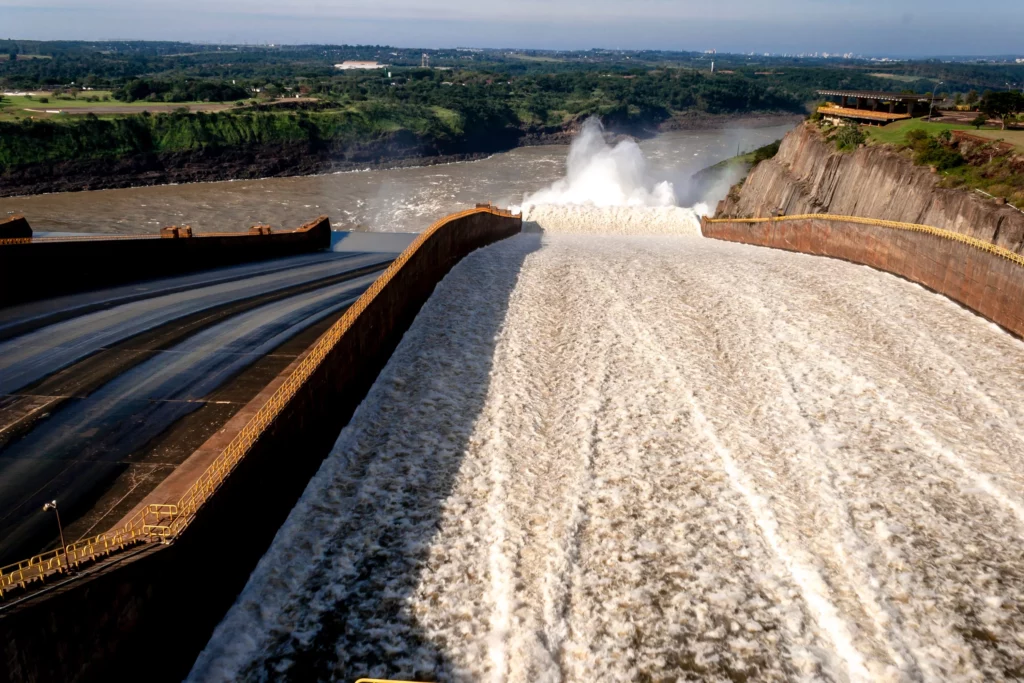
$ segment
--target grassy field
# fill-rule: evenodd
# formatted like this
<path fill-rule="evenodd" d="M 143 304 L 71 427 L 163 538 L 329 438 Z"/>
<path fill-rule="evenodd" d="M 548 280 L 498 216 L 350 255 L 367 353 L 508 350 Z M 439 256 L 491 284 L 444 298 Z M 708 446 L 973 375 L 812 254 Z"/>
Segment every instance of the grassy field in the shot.
<path fill-rule="evenodd" d="M 85 97 L 95 97 L 101 99 L 105 97 L 111 97 L 111 91 L 86 91 L 80 94 L 78 98 L 59 99 L 52 94 L 25 96 L 7 96 L 3 98 L 3 106 L 16 108 L 61 109 L 102 106 L 107 104 L 114 105 L 123 105 L 124 103 L 117 102 L 112 100 L 108 102 L 87 102 Z M 39 100 L 43 97 L 49 101 L 44 103 Z"/>
<path fill-rule="evenodd" d="M 77 99 L 66 96 L 57 97 L 52 94 L 35 94 L 31 96 L 4 96 L 0 102 L 0 121 L 18 121 L 26 118 L 47 119 L 67 115 L 58 113 L 47 113 L 47 110 L 59 110 L 74 114 L 94 113 L 99 117 L 132 114 L 148 110 L 152 113 L 172 111 L 180 107 L 190 107 L 196 109 L 212 111 L 231 107 L 231 103 L 189 102 L 177 102 L 173 103 L 138 101 L 129 103 L 110 99 L 102 101 L 103 97 L 111 98 L 111 91 L 84 91 Z M 92 102 L 86 100 L 87 97 L 101 100 Z"/>
<path fill-rule="evenodd" d="M 19 61 L 23 60 L 38 59 L 52 59 L 52 56 L 48 55 L 20 54 L 16 56 Z M 9 60 L 9 54 L 0 54 L 0 61 L 5 61 Z"/>
<path fill-rule="evenodd" d="M 937 82 L 938 79 L 912 76 L 898 74 L 882 73 L 870 73 L 869 76 L 903 82 L 915 82 L 919 80 L 924 80 L 933 82 Z"/>
<path fill-rule="evenodd" d="M 1007 131 L 987 129 L 983 129 L 979 131 L 973 131 L 974 134 L 991 139 L 998 140 L 1003 140 L 1014 145 L 1019 152 L 1024 152 L 1024 130 L 1017 130 Z"/>
<path fill-rule="evenodd" d="M 510 56 L 516 59 L 529 62 L 563 62 L 566 60 L 549 56 L 537 55 L 530 55 L 519 53 L 510 53 Z"/>
<path fill-rule="evenodd" d="M 1000 130 L 988 128 L 977 130 L 972 126 L 968 125 L 933 122 L 929 122 L 923 119 L 913 119 L 896 122 L 882 127 L 870 127 L 864 128 L 870 140 L 880 144 L 903 144 L 907 132 L 917 129 L 924 130 L 932 134 L 947 130 L 964 130 L 978 136 L 996 140 L 1003 140 L 1012 144 L 1020 151 L 1024 153 L 1024 130 Z"/>

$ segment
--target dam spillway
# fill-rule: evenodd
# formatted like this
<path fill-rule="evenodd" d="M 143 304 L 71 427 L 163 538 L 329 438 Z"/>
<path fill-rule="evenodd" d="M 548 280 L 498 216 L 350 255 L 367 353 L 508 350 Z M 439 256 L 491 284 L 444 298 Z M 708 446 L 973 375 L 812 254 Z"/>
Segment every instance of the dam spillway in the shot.
<path fill-rule="evenodd" d="M 398 678 L 418 680 L 629 680 L 666 677 L 711 680 L 1005 680 L 1021 673 L 1024 579 L 1021 560 L 1024 344 L 945 298 L 902 279 L 849 263 L 691 237 L 544 234 L 519 235 L 468 256 L 436 289 L 193 669 L 192 680 Z"/>
<path fill-rule="evenodd" d="M 614 160 L 611 184 L 582 157 L 541 205 L 524 201 L 524 217 L 484 206 L 443 219 L 423 234 L 313 343 L 314 329 L 297 336 L 281 371 L 153 492 L 157 510 L 135 507 L 127 526 L 149 540 L 64 577 L 59 567 L 0 605 L 0 638 L 13 679 L 98 681 L 146 665 L 154 628 L 167 638 L 160 679 L 229 680 L 329 680 L 373 676 L 420 680 L 740 679 L 875 680 L 1013 679 L 1018 676 L 1021 525 L 1019 339 L 914 284 L 852 264 L 703 239 L 699 235 L 846 258 L 923 283 L 1012 330 L 1018 313 L 1019 256 L 948 230 L 853 217 L 696 220 L 701 211 L 670 204 L 671 186 L 644 186 L 643 160 L 626 147 L 610 149 L 591 136 L 592 161 Z M 313 285 L 291 302 L 302 308 L 329 294 Z M 20 589 L 25 572 L 1 577 Z M 213 336 L 245 332 L 212 325 Z"/>

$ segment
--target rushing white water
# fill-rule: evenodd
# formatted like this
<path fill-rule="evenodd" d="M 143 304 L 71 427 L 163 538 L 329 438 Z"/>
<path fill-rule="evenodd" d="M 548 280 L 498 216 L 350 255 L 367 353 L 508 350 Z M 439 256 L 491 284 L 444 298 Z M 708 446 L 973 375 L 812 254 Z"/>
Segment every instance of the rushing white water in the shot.
<path fill-rule="evenodd" d="M 408 680 L 580 681 L 691 680 L 968 681 L 1019 679 L 1024 658 L 1024 519 L 1024 344 L 947 300 L 900 279 L 849 263 L 690 237 L 587 236 L 527 233 L 474 253 L 453 269 L 421 312 L 196 664 L 191 680 L 353 680 L 363 675 Z"/>
<path fill-rule="evenodd" d="M 587 120 L 571 146 L 567 158 L 565 176 L 543 189 L 524 198 L 522 206 L 512 208 L 522 211 L 527 230 L 538 228 L 546 232 L 601 234 L 673 234 L 700 235 L 699 219 L 708 212 L 704 204 L 689 208 L 676 206 L 675 189 L 670 181 L 653 179 L 639 144 L 627 139 L 612 145 L 606 141 L 604 129 L 597 118 Z"/>
<path fill-rule="evenodd" d="M 532 205 L 524 210 L 524 229 L 529 230 L 537 229 L 550 233 L 641 235 L 670 234 L 700 236 L 700 211 L 695 209 L 672 206 L 648 207 L 622 206 L 607 207 L 560 205 Z"/>
<path fill-rule="evenodd" d="M 631 140 L 624 140 L 613 146 L 606 142 L 603 126 L 598 119 L 592 118 L 586 121 L 579 135 L 574 140 L 568 153 L 566 176 L 550 186 L 527 197 L 523 203 L 524 208 L 546 204 L 608 206 L 670 206 L 675 204 L 675 190 L 669 181 L 656 182 L 651 179 L 646 161 L 638 144 Z"/>
<path fill-rule="evenodd" d="M 1024 659 L 1024 344 L 947 300 L 897 278 L 848 263 L 698 238 L 700 210 L 674 206 L 672 186 L 651 180 L 633 143 L 609 146 L 591 124 L 570 152 L 567 176 L 524 202 L 524 215 L 533 231 L 472 253 L 437 287 L 195 665 L 191 680 L 353 680 L 362 676 L 423 681 L 631 681 L 642 680 L 973 681 L 1018 679 Z"/>

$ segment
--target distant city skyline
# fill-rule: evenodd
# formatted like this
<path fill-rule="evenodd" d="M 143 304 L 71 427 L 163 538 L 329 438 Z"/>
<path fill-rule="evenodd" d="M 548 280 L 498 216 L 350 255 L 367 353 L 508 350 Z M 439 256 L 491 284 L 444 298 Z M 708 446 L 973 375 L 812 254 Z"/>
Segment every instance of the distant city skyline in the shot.
<path fill-rule="evenodd" d="M 820 53 L 904 57 L 952 55 L 1024 55 L 1024 15 L 1018 0 L 992 0 L 983 7 L 950 0 L 781 0 L 734 0 L 726 5 L 680 0 L 530 0 L 498 6 L 467 0 L 376 0 L 372 3 L 347 0 L 293 0 L 287 4 L 271 0 L 178 0 L 172 9 L 151 0 L 0 0 L 0 37 L 48 40 L 144 39 L 227 43 L 336 44 L 385 44 L 403 47 L 445 48 L 458 46 L 548 49 L 656 49 L 742 53 Z"/>

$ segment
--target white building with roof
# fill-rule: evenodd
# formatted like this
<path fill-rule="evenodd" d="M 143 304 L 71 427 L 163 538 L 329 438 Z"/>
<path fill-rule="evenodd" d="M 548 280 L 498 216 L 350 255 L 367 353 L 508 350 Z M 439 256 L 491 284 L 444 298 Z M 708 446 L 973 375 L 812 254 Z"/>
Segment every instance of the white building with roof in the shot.
<path fill-rule="evenodd" d="M 386 64 L 381 64 L 375 61 L 344 61 L 343 63 L 334 65 L 336 69 L 343 70 L 363 70 L 382 69 L 386 67 Z"/>

